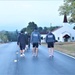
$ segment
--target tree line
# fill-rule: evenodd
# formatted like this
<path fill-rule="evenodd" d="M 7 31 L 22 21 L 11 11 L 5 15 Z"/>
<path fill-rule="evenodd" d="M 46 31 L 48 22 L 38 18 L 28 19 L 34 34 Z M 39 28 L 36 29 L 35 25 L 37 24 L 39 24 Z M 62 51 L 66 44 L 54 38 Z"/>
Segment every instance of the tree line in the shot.
<path fill-rule="evenodd" d="M 38 25 L 33 22 L 29 22 L 27 27 L 22 28 L 21 31 L 26 32 L 29 34 L 31 34 L 32 31 L 37 27 L 39 32 L 42 34 L 45 34 L 49 32 L 47 31 L 53 31 L 61 27 L 62 26 L 57 26 L 43 27 L 38 27 Z M 6 31 L 0 31 L 0 43 L 4 43 L 9 42 L 17 41 L 17 38 L 20 32 L 20 31 L 17 30 L 12 32 Z M 74 28 L 75 28 L 75 27 L 74 26 Z"/>
<path fill-rule="evenodd" d="M 16 31 L 12 32 L 6 31 L 0 31 L 0 43 L 5 43 L 15 41 L 17 41 L 18 32 Z"/>
<path fill-rule="evenodd" d="M 25 33 L 25 31 L 29 33 L 30 35 L 32 31 L 37 27 L 39 32 L 42 33 L 48 33 L 49 30 L 52 31 L 60 27 L 61 26 L 56 26 L 44 27 L 38 27 L 37 23 L 36 25 L 35 22 L 29 22 L 27 27 L 25 27 L 21 30 L 24 31 Z"/>
<path fill-rule="evenodd" d="M 68 19 L 69 23 L 75 23 L 75 0 L 64 0 L 63 6 L 62 4 L 59 8 L 59 13 L 60 15 L 64 15 L 64 14 L 68 15 Z M 52 27 L 54 26 L 46 27 L 40 27 L 36 26 L 38 25 L 33 22 L 29 22 L 27 27 L 22 28 L 21 31 L 22 29 L 25 33 L 26 30 L 30 35 L 31 33 L 34 29 L 36 27 L 38 27 L 38 30 L 40 33 L 47 33 L 50 29 L 52 31 L 60 27 L 61 26 L 56 26 Z M 0 31 L 0 42 L 4 42 L 17 41 L 17 37 L 19 32 L 17 30 L 13 32 L 5 31 Z M 75 29 L 75 25 L 74 28 L 72 29 Z"/>
<path fill-rule="evenodd" d="M 20 31 L 17 30 L 12 32 L 8 31 L 0 31 L 0 43 L 4 43 L 9 42 L 17 41 L 17 38 L 20 32 Z M 57 26 L 51 27 L 53 26 L 49 27 L 38 27 L 37 24 L 36 24 L 33 22 L 29 22 L 27 27 L 22 28 L 21 31 L 28 32 L 30 35 L 31 33 L 34 29 L 36 27 L 37 27 L 39 32 L 42 33 L 48 33 L 49 30 L 53 31 L 55 29 L 60 27 L 61 26 Z"/>

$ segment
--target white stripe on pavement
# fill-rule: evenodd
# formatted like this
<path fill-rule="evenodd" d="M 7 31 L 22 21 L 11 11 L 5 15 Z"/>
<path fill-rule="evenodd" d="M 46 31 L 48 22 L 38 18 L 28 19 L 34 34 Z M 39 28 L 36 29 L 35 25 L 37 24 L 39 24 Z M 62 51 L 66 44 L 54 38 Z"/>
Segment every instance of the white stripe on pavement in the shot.
<path fill-rule="evenodd" d="M 67 56 L 71 58 L 75 59 L 75 57 L 72 56 L 62 52 L 57 50 L 54 50 L 57 52 Z"/>

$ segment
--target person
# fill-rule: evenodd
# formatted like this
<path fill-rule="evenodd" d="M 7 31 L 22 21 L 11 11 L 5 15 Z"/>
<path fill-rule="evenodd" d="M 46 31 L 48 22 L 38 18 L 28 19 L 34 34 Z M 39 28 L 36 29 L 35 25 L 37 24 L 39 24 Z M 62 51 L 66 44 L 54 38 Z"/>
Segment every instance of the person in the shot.
<path fill-rule="evenodd" d="M 28 34 L 28 38 L 29 36 L 28 41 L 28 47 L 30 50 L 30 34 Z"/>
<path fill-rule="evenodd" d="M 37 29 L 36 27 L 33 32 L 31 34 L 31 42 L 33 46 L 32 53 L 32 55 L 37 57 L 38 55 L 38 47 L 40 43 L 41 45 L 41 38 L 40 34 Z"/>
<path fill-rule="evenodd" d="M 54 46 L 55 40 L 55 36 L 50 30 L 49 32 L 46 36 L 46 40 L 47 46 L 49 49 L 49 57 L 53 57 L 54 55 Z"/>
<path fill-rule="evenodd" d="M 31 47 L 29 45 L 30 43 L 30 39 L 29 41 L 30 37 L 29 35 L 26 31 L 25 33 L 26 39 L 26 46 L 25 50 L 27 50 Z"/>
<path fill-rule="evenodd" d="M 25 52 L 26 40 L 25 36 L 23 31 L 22 30 L 18 37 L 17 44 L 18 44 L 20 48 L 20 52 L 21 56 L 25 56 L 24 52 Z"/>

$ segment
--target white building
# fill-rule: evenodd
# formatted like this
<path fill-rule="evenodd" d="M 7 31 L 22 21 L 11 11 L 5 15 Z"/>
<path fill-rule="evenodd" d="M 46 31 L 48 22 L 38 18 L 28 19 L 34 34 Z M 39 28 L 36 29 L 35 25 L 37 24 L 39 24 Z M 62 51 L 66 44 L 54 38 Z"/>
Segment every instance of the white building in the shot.
<path fill-rule="evenodd" d="M 44 43 L 45 41 L 45 40 L 47 33 L 41 33 L 41 42 Z"/>
<path fill-rule="evenodd" d="M 64 17 L 64 21 L 62 22 L 64 22 L 62 27 L 57 29 L 58 30 L 56 30 L 52 32 L 55 36 L 57 41 L 60 42 L 71 42 L 75 41 L 75 31 L 70 25 L 67 21 L 67 18 L 65 14 Z"/>
<path fill-rule="evenodd" d="M 75 41 L 75 31 L 67 21 L 67 19 L 66 15 L 64 15 L 64 19 L 62 27 L 61 27 L 57 29 L 52 32 L 55 36 L 56 40 L 59 42 L 71 42 Z M 41 34 L 42 39 L 41 40 L 42 43 L 46 42 L 45 41 L 45 40 L 47 33 L 42 33 L 44 34 Z"/>

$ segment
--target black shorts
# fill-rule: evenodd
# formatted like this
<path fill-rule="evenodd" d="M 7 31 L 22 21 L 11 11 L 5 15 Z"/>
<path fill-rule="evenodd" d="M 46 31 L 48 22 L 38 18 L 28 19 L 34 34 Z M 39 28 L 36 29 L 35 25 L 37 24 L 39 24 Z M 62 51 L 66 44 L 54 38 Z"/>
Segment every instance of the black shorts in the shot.
<path fill-rule="evenodd" d="M 38 48 L 38 43 L 33 43 L 33 47 L 34 47 Z"/>
<path fill-rule="evenodd" d="M 47 44 L 48 48 L 54 48 L 54 42 L 48 42 Z"/>
<path fill-rule="evenodd" d="M 24 50 L 25 48 L 25 44 L 20 44 L 20 50 Z"/>

